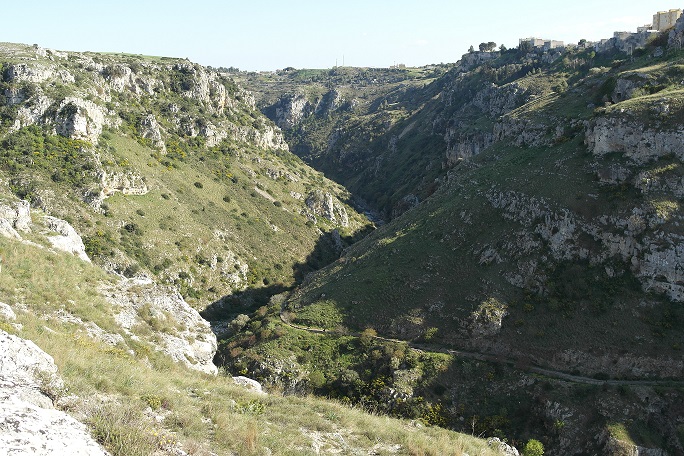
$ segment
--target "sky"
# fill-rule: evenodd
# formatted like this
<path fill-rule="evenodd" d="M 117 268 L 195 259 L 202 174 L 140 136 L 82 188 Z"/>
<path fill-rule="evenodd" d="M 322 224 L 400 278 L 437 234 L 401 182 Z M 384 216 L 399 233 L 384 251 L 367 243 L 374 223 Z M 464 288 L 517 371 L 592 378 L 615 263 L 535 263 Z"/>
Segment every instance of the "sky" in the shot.
<path fill-rule="evenodd" d="M 533 0 L 490 0 L 485 2 L 452 0 L 245 0 L 163 0 L 58 0 L 23 0 L 5 2 L 1 9 L 0 41 L 38 45 L 47 48 L 70 51 L 116 52 L 186 58 L 201 64 L 217 67 L 234 67 L 250 71 L 264 71 L 286 68 L 330 68 L 336 65 L 374 67 L 386 67 L 399 63 L 411 66 L 455 62 L 473 45 L 477 50 L 479 43 L 492 41 L 510 47 L 518 46 L 518 39 L 531 36 L 574 43 L 581 39 L 594 40 L 611 37 L 614 31 L 636 31 L 637 27 L 651 22 L 654 12 L 684 7 L 684 2 L 652 0 L 576 0 L 560 2 Z"/>

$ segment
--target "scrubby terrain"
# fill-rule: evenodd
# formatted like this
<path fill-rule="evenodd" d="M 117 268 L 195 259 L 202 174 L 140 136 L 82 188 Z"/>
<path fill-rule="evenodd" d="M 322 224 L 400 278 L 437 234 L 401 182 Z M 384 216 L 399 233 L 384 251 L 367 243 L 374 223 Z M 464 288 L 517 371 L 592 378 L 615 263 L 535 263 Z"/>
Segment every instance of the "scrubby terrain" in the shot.
<path fill-rule="evenodd" d="M 17 398 L 6 416 L 62 423 L 83 438 L 83 446 L 118 454 L 514 454 L 518 452 L 578 455 L 684 455 L 684 306 L 683 186 L 684 134 L 684 21 L 670 31 L 656 36 L 629 56 L 605 45 L 600 53 L 585 44 L 550 50 L 529 46 L 493 53 L 468 53 L 455 63 L 421 68 L 301 70 L 291 68 L 271 73 L 224 73 L 180 59 L 52 51 L 33 46 L 2 44 L 0 123 L 0 302 L 2 339 L 18 353 L 3 358 L 2 396 Z M 88 427 L 55 413 L 68 412 Z M 39 409 L 59 408 L 41 419 Z M 9 434 L 8 445 L 18 445 L 17 434 Z"/>
<path fill-rule="evenodd" d="M 2 345 L 0 384 L 1 447 L 15 454 L 113 454 L 117 455 L 254 454 L 499 454 L 501 445 L 413 422 L 374 416 L 346 404 L 300 396 L 284 396 L 276 389 L 266 394 L 259 383 L 214 365 L 218 337 L 238 326 L 240 316 L 260 307 L 272 294 L 287 290 L 312 271 L 338 258 L 340 253 L 372 226 L 349 205 L 350 194 L 290 153 L 278 128 L 255 109 L 253 97 L 228 77 L 185 60 L 117 54 L 73 53 L 5 43 L 0 45 L 2 72 L 0 107 L 0 337 Z"/>
<path fill-rule="evenodd" d="M 248 344 L 242 334 L 219 346 L 226 360 L 265 381 L 278 382 L 307 371 L 310 389 L 400 415 L 421 415 L 428 407 L 434 420 L 448 427 L 509 438 L 518 445 L 530 438 L 540 439 L 553 454 L 680 454 L 684 452 L 682 333 L 683 326 L 681 172 L 684 137 L 684 56 L 674 43 L 684 29 L 682 20 L 672 34 L 664 33 L 630 57 L 617 51 L 601 53 L 580 46 L 559 51 L 510 49 L 484 64 L 467 55 L 445 74 L 385 106 L 395 118 L 372 131 L 373 139 L 361 153 L 355 143 L 336 139 L 364 137 L 357 123 L 378 120 L 380 103 L 369 103 L 358 93 L 334 114 L 325 116 L 312 109 L 292 126 L 282 124 L 287 139 L 330 131 L 303 159 L 350 172 L 333 175 L 393 221 L 345 251 L 344 255 L 253 321 L 287 321 L 292 331 L 287 341 Z M 282 106 L 295 107 L 313 83 L 308 81 L 287 90 L 276 103 L 262 107 L 276 122 Z M 328 93 L 351 93 L 354 83 L 343 83 Z M 287 368 L 269 360 L 290 358 Z"/>

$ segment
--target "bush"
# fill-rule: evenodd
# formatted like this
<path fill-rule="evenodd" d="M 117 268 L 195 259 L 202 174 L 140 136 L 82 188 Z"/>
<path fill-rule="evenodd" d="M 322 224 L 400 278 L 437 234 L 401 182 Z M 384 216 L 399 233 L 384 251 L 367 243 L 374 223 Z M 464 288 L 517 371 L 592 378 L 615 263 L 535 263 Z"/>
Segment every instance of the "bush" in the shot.
<path fill-rule="evenodd" d="M 535 439 L 530 439 L 526 444 L 521 455 L 526 456 L 542 456 L 544 453 L 544 445 L 539 441 Z"/>
<path fill-rule="evenodd" d="M 203 188 L 203 184 L 200 182 L 194 182 L 194 186 L 199 189 Z"/>

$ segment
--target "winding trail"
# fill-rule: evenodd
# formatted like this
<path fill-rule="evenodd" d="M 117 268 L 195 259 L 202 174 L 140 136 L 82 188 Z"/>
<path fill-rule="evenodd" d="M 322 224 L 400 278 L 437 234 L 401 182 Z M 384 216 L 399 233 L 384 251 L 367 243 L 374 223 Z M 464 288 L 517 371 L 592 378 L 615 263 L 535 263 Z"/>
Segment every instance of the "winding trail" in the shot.
<path fill-rule="evenodd" d="M 422 344 L 379 336 L 373 336 L 373 339 L 388 342 L 405 344 L 412 349 L 424 352 L 443 353 L 465 358 L 489 362 L 504 363 L 515 369 L 547 377 L 580 384 L 617 386 L 684 387 L 684 380 L 627 380 L 599 379 L 577 375 L 536 366 L 518 367 L 520 360 L 513 358 L 490 354 L 445 348 L 426 344 Z M 297 325 L 290 322 L 285 318 L 281 309 L 280 318 L 284 324 L 293 329 L 317 334 L 340 335 L 359 337 L 362 333 L 352 332 L 342 334 L 324 329 Z"/>

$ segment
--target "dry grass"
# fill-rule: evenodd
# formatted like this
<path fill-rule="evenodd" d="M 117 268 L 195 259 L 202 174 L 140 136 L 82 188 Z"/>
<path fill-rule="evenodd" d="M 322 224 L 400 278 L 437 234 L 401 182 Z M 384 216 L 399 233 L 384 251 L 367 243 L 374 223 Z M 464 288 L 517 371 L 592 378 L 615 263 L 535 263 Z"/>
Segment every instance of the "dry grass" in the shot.
<path fill-rule="evenodd" d="M 98 269 L 75 258 L 0 238 L 4 260 L 0 278 L 0 300 L 12 305 L 23 328 L 19 331 L 6 324 L 2 327 L 33 341 L 54 358 L 67 387 L 56 395 L 77 395 L 79 400 L 69 400 L 69 409 L 88 424 L 94 436 L 114 455 L 148 455 L 156 452 L 167 453 L 176 445 L 191 455 L 224 454 L 254 455 L 268 453 L 276 455 L 315 454 L 311 436 L 302 430 L 308 429 L 324 435 L 343 432 L 348 451 L 367 453 L 375 448 L 381 454 L 470 454 L 495 455 L 482 441 L 437 428 L 414 427 L 403 421 L 369 415 L 365 412 L 336 403 L 310 397 L 259 396 L 236 386 L 226 375 L 211 376 L 191 371 L 124 334 L 127 346 L 111 347 L 90 339 L 76 324 L 61 322 L 49 316 L 65 301 L 73 315 L 116 331 L 111 310 L 95 291 L 98 282 L 110 279 Z"/>

